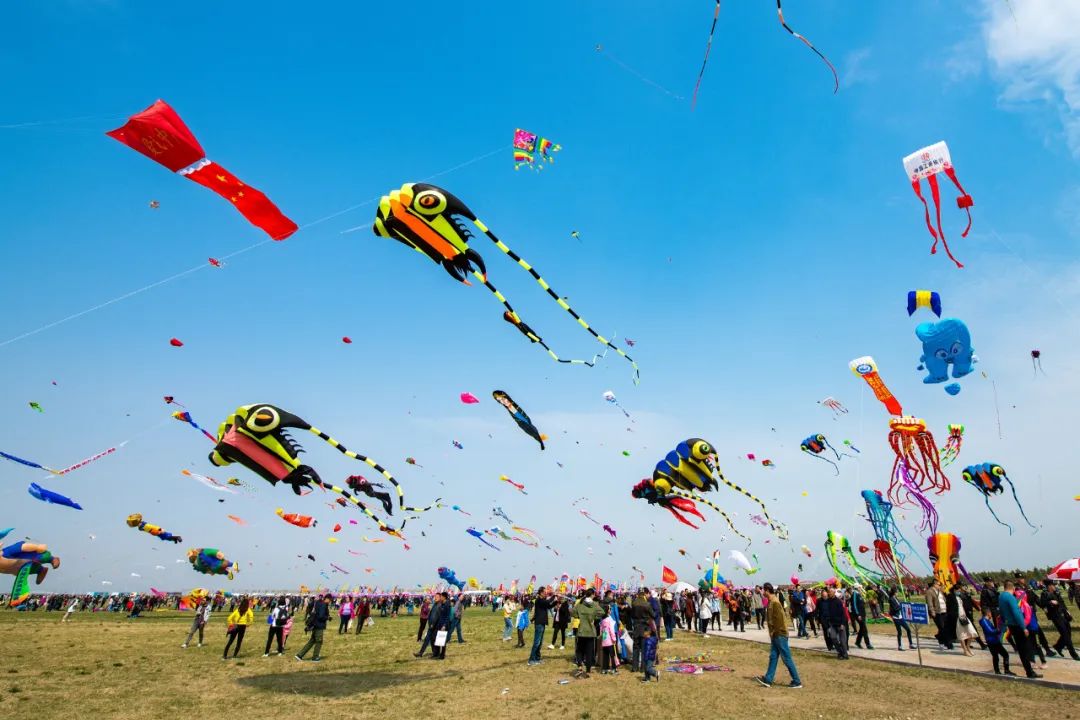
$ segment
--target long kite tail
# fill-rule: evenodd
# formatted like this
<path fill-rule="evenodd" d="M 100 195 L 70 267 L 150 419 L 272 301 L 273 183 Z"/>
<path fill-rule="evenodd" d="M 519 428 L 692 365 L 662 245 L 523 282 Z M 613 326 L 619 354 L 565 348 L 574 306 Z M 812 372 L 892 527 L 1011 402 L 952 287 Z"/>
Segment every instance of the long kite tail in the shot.
<path fill-rule="evenodd" d="M 805 453 L 812 457 L 826 462 L 833 466 L 835 471 L 836 475 L 839 475 L 839 471 L 838 466 L 835 462 L 826 457 L 823 457 L 808 450 L 804 450 Z"/>
<path fill-rule="evenodd" d="M 674 488 L 668 493 L 670 494 L 697 502 L 700 502 L 721 514 L 733 532 L 740 537 L 746 540 L 749 545 L 753 540 L 741 532 L 737 529 L 729 515 L 721 508 L 707 499 L 694 493 L 686 492 Z"/>
<path fill-rule="evenodd" d="M 853 568 L 859 575 L 862 580 L 871 582 L 876 584 L 881 582 L 883 578 L 882 574 L 878 572 L 865 567 L 859 563 L 852 550 L 849 548 L 843 551 L 846 557 Z"/>
<path fill-rule="evenodd" d="M 606 356 L 607 348 L 601 353 L 595 354 L 591 360 L 571 359 L 561 359 L 543 339 L 531 332 L 526 332 L 526 337 L 544 348 L 551 358 L 557 362 L 567 364 L 581 364 L 593 368 L 597 362 Z M 473 275 L 488 289 L 512 316 L 517 317 L 516 313 L 503 294 L 483 275 L 473 270 Z"/>
<path fill-rule="evenodd" d="M 398 506 L 404 512 L 423 512 L 431 509 L 436 503 L 423 508 L 404 506 L 404 494 L 403 489 L 389 471 L 384 468 L 371 458 L 349 450 L 342 445 L 338 441 L 312 425 L 308 430 L 348 457 L 364 462 L 378 472 L 395 488 L 398 498 Z"/>
<path fill-rule="evenodd" d="M 721 481 L 729 487 L 744 495 L 759 505 L 762 510 L 762 514 L 768 523 L 771 530 L 781 539 L 787 539 L 789 534 L 786 528 L 781 524 L 774 521 L 769 515 L 765 505 L 761 500 L 740 486 L 726 479 L 722 472 L 717 471 L 717 475 Z"/>
<path fill-rule="evenodd" d="M 634 381 L 636 385 L 640 380 L 640 371 L 636 362 L 621 349 L 606 338 L 598 334 L 563 298 L 558 295 L 533 267 L 519 256 L 504 243 L 483 223 L 479 220 L 475 220 L 474 224 L 491 239 L 499 249 L 532 275 L 535 281 L 555 300 L 557 304 L 577 320 L 579 324 L 599 342 L 616 352 L 631 364 L 634 370 Z"/>
<path fill-rule="evenodd" d="M 698 75 L 692 97 L 692 111 L 696 105 L 696 100 L 711 49 L 711 47 L 717 23 L 721 4 L 720 0 L 716 0 L 713 19 L 705 51 L 701 68 Z"/>
<path fill-rule="evenodd" d="M 380 530 L 388 533 L 391 529 L 370 511 L 366 505 L 347 490 L 328 483 L 321 483 L 320 486 L 324 489 L 338 494 L 356 506 L 361 510 L 369 517 L 378 524 Z"/>
<path fill-rule="evenodd" d="M 833 65 L 824 54 L 821 53 L 808 39 L 792 29 L 785 21 L 781 4 L 781 0 L 777 0 L 777 8 L 779 20 L 785 30 L 786 30 L 794 37 L 800 40 L 824 61 L 834 76 L 834 95 L 838 92 L 839 83 L 837 71 Z"/>
<path fill-rule="evenodd" d="M 1029 526 L 1038 531 L 1039 528 L 1031 523 L 1031 522 L 1027 517 L 1025 512 L 1020 502 L 1016 493 L 1015 486 L 1009 481 L 1010 488 L 1015 501 L 1019 510 L 1020 510 L 1021 514 Z"/>
<path fill-rule="evenodd" d="M 1009 534 L 1012 535 L 1013 531 L 1011 525 L 1000 520 L 996 513 L 990 504 L 988 494 L 984 494 L 984 501 L 988 510 L 989 510 L 996 521 L 1000 524 L 1008 528 Z"/>

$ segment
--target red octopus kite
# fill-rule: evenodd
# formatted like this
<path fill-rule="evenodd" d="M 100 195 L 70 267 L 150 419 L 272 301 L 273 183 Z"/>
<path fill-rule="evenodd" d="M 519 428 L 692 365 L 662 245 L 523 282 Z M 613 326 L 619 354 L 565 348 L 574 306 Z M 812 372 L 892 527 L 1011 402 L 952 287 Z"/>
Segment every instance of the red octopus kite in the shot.
<path fill-rule="evenodd" d="M 297 230 L 298 226 L 281 212 L 263 193 L 245 184 L 218 164 L 208 159 L 198 141 L 172 108 L 161 99 L 147 109 L 130 117 L 125 125 L 106 134 L 166 167 L 215 192 L 230 201 L 247 220 L 267 233 L 274 241 L 284 240 Z"/>

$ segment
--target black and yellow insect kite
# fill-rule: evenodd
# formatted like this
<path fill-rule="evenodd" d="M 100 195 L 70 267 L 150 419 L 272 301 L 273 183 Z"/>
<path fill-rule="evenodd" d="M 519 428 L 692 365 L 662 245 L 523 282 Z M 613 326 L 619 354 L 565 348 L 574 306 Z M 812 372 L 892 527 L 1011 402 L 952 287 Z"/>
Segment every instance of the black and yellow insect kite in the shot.
<path fill-rule="evenodd" d="M 543 347 L 552 359 L 560 363 L 594 365 L 599 355 L 590 360 L 561 359 L 544 340 L 523 321 L 500 291 L 488 280 L 486 266 L 481 256 L 467 244 L 473 235 L 462 219 L 468 219 L 495 244 L 497 248 L 530 273 L 536 282 L 597 341 L 616 352 L 633 365 L 635 384 L 639 379 L 639 367 L 627 354 L 608 339 L 598 334 L 561 296 L 556 293 L 534 268 L 506 245 L 459 199 L 444 189 L 425 183 L 408 183 L 381 198 L 373 228 L 376 235 L 394 239 L 429 257 L 433 261 L 443 266 L 452 278 L 468 285 L 467 275 L 471 275 L 482 283 L 505 308 L 503 317 L 531 341 Z"/>
<path fill-rule="evenodd" d="M 337 493 L 358 507 L 376 522 L 384 532 L 393 532 L 360 501 L 345 489 L 324 482 L 313 468 L 300 463 L 298 456 L 303 448 L 286 433 L 290 429 L 305 430 L 317 436 L 348 457 L 364 462 L 382 475 L 396 490 L 399 508 L 404 512 L 422 512 L 431 508 L 405 507 L 403 489 L 389 472 L 372 459 L 349 450 L 327 434 L 295 415 L 269 404 L 255 404 L 239 407 L 219 426 L 216 446 L 208 457 L 215 466 L 226 466 L 236 461 L 274 485 L 281 481 L 289 485 L 297 495 L 303 494 L 303 489 L 313 485 Z M 392 507 L 387 507 L 388 513 L 392 515 Z"/>

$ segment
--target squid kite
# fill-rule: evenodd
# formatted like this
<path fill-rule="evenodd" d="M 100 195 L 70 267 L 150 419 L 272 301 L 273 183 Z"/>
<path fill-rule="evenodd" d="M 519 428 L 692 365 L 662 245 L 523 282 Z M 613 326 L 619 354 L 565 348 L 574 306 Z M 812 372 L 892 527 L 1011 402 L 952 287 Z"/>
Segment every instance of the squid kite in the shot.
<path fill-rule="evenodd" d="M 532 342 L 544 348 L 552 359 L 560 363 L 594 365 L 597 357 L 590 361 L 560 359 L 554 352 L 517 314 L 504 296 L 488 279 L 483 258 L 467 244 L 472 235 L 461 218 L 466 218 L 495 244 L 497 248 L 526 270 L 549 296 L 601 344 L 615 351 L 633 366 L 635 384 L 639 379 L 638 366 L 623 350 L 596 332 L 538 273 L 535 269 L 506 245 L 459 199 L 445 190 L 427 183 L 408 183 L 381 199 L 373 229 L 376 235 L 396 240 L 427 256 L 434 262 L 442 265 L 449 275 L 457 281 L 468 284 L 466 278 L 470 274 L 484 285 L 505 308 L 504 317 Z"/>
<path fill-rule="evenodd" d="M 704 521 L 705 517 L 697 509 L 694 501 L 687 497 L 678 495 L 668 492 L 661 493 L 651 479 L 645 478 L 632 488 L 631 495 L 636 499 L 642 499 L 651 505 L 657 505 L 667 510 L 680 522 L 698 530 L 698 526 L 689 521 L 682 513 L 689 513 Z"/>
<path fill-rule="evenodd" d="M 135 513 L 127 516 L 126 523 L 129 527 L 136 528 L 140 531 L 148 533 L 162 541 L 172 542 L 178 544 L 182 542 L 182 537 L 163 530 L 160 526 L 153 525 L 144 521 L 140 513 Z"/>
<path fill-rule="evenodd" d="M 847 538 L 840 534 L 830 530 L 827 535 L 824 547 L 829 562 L 836 576 L 848 584 L 853 585 L 860 580 L 875 584 L 881 581 L 881 576 L 876 572 L 863 566 L 858 562 L 851 545 Z M 844 557 L 857 578 L 847 574 L 841 567 L 838 558 L 839 554 Z"/>
<path fill-rule="evenodd" d="M 507 515 L 504 510 L 500 507 L 496 507 L 492 509 L 492 514 L 503 519 L 508 523 L 512 524 L 513 522 Z"/>
<path fill-rule="evenodd" d="M 11 607 L 16 607 L 26 601 L 30 595 L 29 577 L 32 573 L 36 576 L 36 584 L 40 585 L 44 580 L 50 567 L 56 570 L 60 565 L 60 559 L 52 554 L 44 544 L 19 541 L 0 549 L 0 573 L 15 576 L 7 605 Z"/>
<path fill-rule="evenodd" d="M 915 575 L 904 563 L 908 555 L 920 556 L 902 533 L 892 514 L 893 504 L 887 501 L 878 490 L 862 490 L 861 495 L 866 505 L 868 519 L 873 529 L 876 538 L 873 544 L 874 550 L 874 561 L 883 574 L 901 580 L 902 576 L 914 579 Z"/>
<path fill-rule="evenodd" d="M 614 529 L 609 525 L 605 524 L 602 525 L 602 529 L 609 534 L 612 538 L 617 538 L 617 534 L 615 529 Z"/>
<path fill-rule="evenodd" d="M 423 512 L 430 508 L 407 507 L 404 503 L 404 492 L 394 477 L 374 460 L 347 449 L 332 437 L 298 417 L 278 407 L 267 404 L 255 404 L 238 407 L 219 427 L 216 446 L 208 457 L 215 466 L 226 466 L 236 461 L 275 486 L 279 481 L 289 485 L 298 496 L 312 484 L 339 494 L 359 508 L 386 532 L 391 530 L 360 501 L 344 489 L 324 483 L 314 469 L 299 462 L 300 446 L 287 434 L 290 429 L 306 430 L 347 456 L 365 463 L 381 474 L 397 491 L 399 510 L 411 512 Z"/>
<path fill-rule="evenodd" d="M 603 393 L 604 400 L 614 405 L 629 419 L 631 418 L 630 414 L 620 405 L 615 395 L 612 391 L 608 390 Z"/>
<path fill-rule="evenodd" d="M 902 463 L 906 469 L 910 484 L 923 493 L 931 490 L 937 494 L 941 494 L 950 489 L 950 483 L 941 468 L 940 458 L 936 443 L 924 420 L 910 416 L 890 419 L 888 441 L 895 456 L 892 481 L 889 488 L 888 496 L 893 503 L 903 504 L 898 494 L 900 489 L 897 472 Z"/>
<path fill-rule="evenodd" d="M 933 574 L 942 584 L 943 590 L 947 592 L 950 588 L 958 582 L 961 573 L 977 591 L 980 587 L 971 576 L 961 562 L 959 555 L 961 547 L 960 539 L 952 533 L 935 533 L 927 539 L 928 554 L 933 567 Z"/>
<path fill-rule="evenodd" d="M 236 562 L 227 560 L 223 553 L 215 548 L 196 548 L 187 550 L 188 559 L 194 570 L 203 574 L 214 575 L 226 575 L 230 580 L 234 579 L 234 574 L 240 570 Z"/>
<path fill-rule="evenodd" d="M 958 268 L 963 268 L 962 264 L 953 257 L 941 226 L 940 192 L 937 175 L 942 172 L 952 181 L 961 194 L 957 198 L 957 207 L 966 211 L 968 220 L 967 225 L 960 237 L 966 237 L 972 225 L 971 210 L 973 203 L 972 197 L 964 190 L 958 179 L 951 160 L 951 156 L 946 142 L 942 141 L 918 150 L 903 158 L 903 165 L 916 195 L 924 206 L 926 227 L 934 240 L 930 254 L 936 254 L 938 240 L 942 242 L 945 252 Z M 930 210 L 921 190 L 921 181 L 924 177 L 929 185 L 936 215 L 936 230 L 931 221 Z"/>
<path fill-rule="evenodd" d="M 560 151 L 562 147 L 546 138 L 519 128 L 514 131 L 513 144 L 514 169 L 518 170 L 523 166 L 527 167 L 532 170 L 542 171 L 547 163 L 554 163 L 554 153 Z"/>
<path fill-rule="evenodd" d="M 886 386 L 878 373 L 878 369 L 874 360 L 871 356 L 864 356 L 850 361 L 849 366 L 853 373 L 863 378 L 870 387 L 879 401 L 883 403 L 890 414 L 899 416 L 903 414 L 902 407 L 900 403 Z"/>
<path fill-rule="evenodd" d="M 527 413 L 518 405 L 514 401 L 507 393 L 501 390 L 496 390 L 492 392 L 492 396 L 498 403 L 504 407 L 521 430 L 534 439 L 539 443 L 541 450 L 545 450 L 544 437 L 533 424 Z"/>
<path fill-rule="evenodd" d="M 965 430 L 965 426 L 961 424 L 949 424 L 948 427 L 949 436 L 946 441 L 945 446 L 939 450 L 940 462 L 942 468 L 949 466 L 956 460 L 961 450 L 963 437 Z"/>
<path fill-rule="evenodd" d="M 245 184 L 218 164 L 208 159 L 199 142 L 173 109 L 161 99 L 145 110 L 130 117 L 125 125 L 105 134 L 173 171 L 211 190 L 226 199 L 252 224 L 266 232 L 272 239 L 278 241 L 286 239 L 298 229 L 297 225 L 280 211 L 263 193 Z"/>
<path fill-rule="evenodd" d="M 274 513 L 287 522 L 295 526 L 302 528 L 317 526 L 317 521 L 310 516 L 302 515 L 294 513 L 285 513 L 283 508 L 277 508 Z"/>
<path fill-rule="evenodd" d="M 352 490 L 357 493 L 362 493 L 368 497 L 378 500 L 383 506 L 385 512 L 389 515 L 393 515 L 393 507 L 390 493 L 384 491 L 385 485 L 381 483 L 374 483 L 359 475 L 351 475 L 346 480 L 346 485 Z"/>
<path fill-rule="evenodd" d="M 835 415 L 847 414 L 848 410 L 837 400 L 831 396 L 827 396 L 827 397 L 817 402 L 821 405 L 833 411 Z"/>
<path fill-rule="evenodd" d="M 35 410 L 40 413 L 44 413 L 43 409 L 39 403 L 35 401 L 31 401 L 28 403 L 30 408 Z"/>
<path fill-rule="evenodd" d="M 902 461 L 894 469 L 892 480 L 898 490 L 902 490 L 907 500 L 915 503 L 921 511 L 920 531 L 933 533 L 937 531 L 938 521 L 938 513 L 937 508 L 914 481 L 906 463 Z"/>
<path fill-rule="evenodd" d="M 1030 353 L 1033 366 L 1033 377 L 1036 377 L 1039 372 L 1045 375 L 1041 365 L 1041 351 L 1037 349 L 1033 349 Z"/>
<path fill-rule="evenodd" d="M 965 467 L 962 474 L 963 480 L 974 487 L 982 494 L 987 508 L 998 523 L 1008 528 L 1010 535 L 1012 534 L 1012 528 L 1009 524 L 1002 522 L 990 504 L 990 496 L 1005 492 L 1003 483 L 1007 483 L 1022 516 L 1031 528 L 1038 530 L 1029 520 L 1017 496 L 1014 485 L 1008 477 L 1005 470 L 1001 465 L 991 462 L 986 462 Z"/>

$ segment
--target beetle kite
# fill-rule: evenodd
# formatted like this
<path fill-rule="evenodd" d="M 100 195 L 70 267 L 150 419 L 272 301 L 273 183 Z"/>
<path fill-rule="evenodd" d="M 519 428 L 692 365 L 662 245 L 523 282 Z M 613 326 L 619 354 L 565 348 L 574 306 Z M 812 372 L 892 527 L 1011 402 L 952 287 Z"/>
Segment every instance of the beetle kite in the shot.
<path fill-rule="evenodd" d="M 990 496 L 1005 492 L 1003 483 L 1008 483 L 1009 487 L 1022 516 L 1030 527 L 1037 530 L 1027 517 L 1016 493 L 1015 487 L 1001 465 L 991 462 L 982 463 L 965 467 L 962 474 L 963 480 L 977 489 L 983 496 L 987 508 L 998 523 L 1007 527 L 1012 535 L 1012 527 L 1000 520 L 990 504 Z"/>
<path fill-rule="evenodd" d="M 825 450 L 830 450 L 834 455 L 838 461 L 845 457 L 854 457 L 845 453 L 841 453 L 831 446 L 823 434 L 817 434 L 806 437 L 801 443 L 800 446 L 801 451 L 811 456 L 827 462 L 833 466 L 836 474 L 839 475 L 839 470 L 836 462 L 822 455 Z"/>

